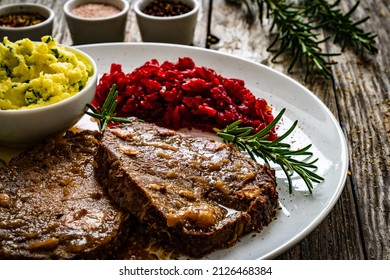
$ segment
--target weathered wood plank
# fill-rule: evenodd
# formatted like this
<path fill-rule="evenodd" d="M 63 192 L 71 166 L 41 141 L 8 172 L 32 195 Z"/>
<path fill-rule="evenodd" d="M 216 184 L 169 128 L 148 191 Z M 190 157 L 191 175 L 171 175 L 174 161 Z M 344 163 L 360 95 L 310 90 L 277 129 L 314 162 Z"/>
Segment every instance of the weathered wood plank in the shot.
<path fill-rule="evenodd" d="M 390 12 L 387 1 L 362 1 L 360 6 L 355 15 L 357 19 L 370 15 L 370 20 L 361 25 L 367 30 L 378 34 L 377 43 L 378 41 L 379 54 L 375 56 L 370 55 L 363 59 L 358 58 L 355 54 L 349 51 L 340 57 L 339 62 L 334 68 L 337 79 L 338 94 L 337 99 L 340 119 L 346 130 L 350 151 L 352 187 L 355 196 L 358 214 L 361 224 L 365 250 L 369 259 L 390 259 L 390 163 L 389 159 L 390 151 L 390 124 L 389 120 L 390 104 L 390 81 L 387 67 L 390 63 L 389 45 L 390 39 L 388 31 L 390 27 L 390 22 L 389 18 Z M 348 10 L 351 6 L 351 1 L 342 1 L 342 10 Z"/>
<path fill-rule="evenodd" d="M 213 16 L 211 20 L 212 28 L 211 32 L 222 40 L 211 48 L 230 53 L 265 64 L 283 73 L 287 74 L 305 85 L 321 99 L 330 109 L 334 113 L 337 118 L 341 110 L 347 111 L 349 107 L 341 108 L 338 101 L 339 89 L 333 86 L 331 81 L 318 80 L 314 83 L 310 84 L 304 82 L 304 73 L 295 67 L 292 73 L 287 73 L 288 65 L 288 60 L 283 61 L 283 57 L 279 58 L 277 62 L 272 61 L 273 54 L 267 51 L 267 49 L 272 39 L 269 32 L 269 25 L 266 21 L 262 27 L 257 20 L 254 25 L 250 26 L 246 24 L 243 18 L 243 13 L 236 13 L 237 7 L 228 4 L 223 0 L 213 0 Z M 353 183 L 354 179 L 352 174 L 348 179 L 347 183 L 339 201 L 329 215 L 318 228 L 314 230 L 311 234 L 296 246 L 278 258 L 282 259 L 362 259 L 366 258 L 361 235 L 359 222 L 360 218 L 356 210 L 357 206 L 354 197 Z M 353 72 L 353 68 L 348 70 Z M 345 131 L 347 135 L 349 131 Z"/>

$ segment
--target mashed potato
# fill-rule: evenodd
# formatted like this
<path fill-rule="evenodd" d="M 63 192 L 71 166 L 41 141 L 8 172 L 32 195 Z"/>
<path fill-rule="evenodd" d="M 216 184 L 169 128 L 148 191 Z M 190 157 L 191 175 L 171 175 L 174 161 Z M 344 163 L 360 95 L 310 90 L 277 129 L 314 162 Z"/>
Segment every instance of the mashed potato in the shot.
<path fill-rule="evenodd" d="M 85 87 L 89 79 L 93 74 L 93 68 L 86 60 L 61 46 L 57 45 L 56 41 L 50 36 L 43 36 L 41 42 L 34 42 L 28 39 L 24 39 L 14 42 L 9 41 L 6 36 L 0 44 L 0 110 L 13 109 L 24 109 L 40 107 L 55 103 L 65 99 L 75 94 Z"/>

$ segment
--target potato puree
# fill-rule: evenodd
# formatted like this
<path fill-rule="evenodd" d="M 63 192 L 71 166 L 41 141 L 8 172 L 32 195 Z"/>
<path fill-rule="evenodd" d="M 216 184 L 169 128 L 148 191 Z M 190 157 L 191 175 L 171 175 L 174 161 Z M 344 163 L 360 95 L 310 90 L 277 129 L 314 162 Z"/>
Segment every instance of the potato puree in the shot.
<path fill-rule="evenodd" d="M 50 36 L 43 36 L 40 42 L 34 42 L 28 39 L 24 39 L 14 42 L 9 41 L 6 36 L 0 44 L 0 110 L 13 109 L 23 109 L 40 107 L 58 102 L 67 98 L 75 94 L 85 87 L 89 78 L 93 73 L 93 68 L 86 60 L 72 52 L 57 44 L 54 38 Z"/>

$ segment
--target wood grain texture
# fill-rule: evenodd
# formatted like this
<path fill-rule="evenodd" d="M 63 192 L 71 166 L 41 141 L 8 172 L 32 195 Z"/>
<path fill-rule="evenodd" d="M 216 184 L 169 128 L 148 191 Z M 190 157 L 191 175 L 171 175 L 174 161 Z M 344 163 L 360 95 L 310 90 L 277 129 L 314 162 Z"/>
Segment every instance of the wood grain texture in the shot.
<path fill-rule="evenodd" d="M 350 50 L 335 58 L 338 63 L 332 67 L 334 81 L 318 79 L 313 83 L 305 83 L 302 67 L 294 67 L 293 72 L 287 73 L 289 56 L 282 56 L 273 62 L 273 53 L 266 51 L 272 39 L 267 21 L 262 25 L 256 20 L 251 26 L 246 22 L 243 10 L 222 0 L 201 0 L 202 6 L 198 21 L 198 26 L 195 32 L 194 45 L 200 47 L 206 47 L 208 31 L 219 38 L 220 42 L 210 46 L 215 50 L 231 54 L 267 65 L 280 72 L 286 74 L 306 86 L 324 102 L 338 119 L 347 139 L 350 163 L 350 173 L 340 198 L 331 212 L 315 230 L 300 242 L 279 256 L 278 259 L 390 259 L 390 116 L 390 34 L 390 10 L 388 0 L 369 1 L 363 0 L 353 16 L 357 19 L 369 16 L 369 20 L 362 25 L 366 30 L 378 33 L 377 42 L 378 54 L 360 58 Z M 72 42 L 62 10 L 65 0 L 53 1 L 46 0 L 22 1 L 0 0 L 0 5 L 18 2 L 37 2 L 51 7 L 57 13 L 53 33 L 59 43 L 70 46 Z M 134 13 L 131 9 L 128 16 L 126 41 L 133 42 L 141 41 Z M 355 4 L 356 0 L 343 0 L 340 7 L 343 11 L 347 11 Z M 341 48 L 328 42 L 322 47 L 329 52 L 338 52 Z"/>
<path fill-rule="evenodd" d="M 389 77 L 388 73 L 389 57 L 389 38 L 388 31 L 390 27 L 389 6 L 385 1 L 363 1 L 354 15 L 357 20 L 368 15 L 372 18 L 362 26 L 368 30 L 378 33 L 377 41 L 380 52 L 375 56 L 368 56 L 364 61 L 349 50 L 336 58 L 339 63 L 332 68 L 336 82 L 318 80 L 311 84 L 304 83 L 304 73 L 295 67 L 293 73 L 287 73 L 288 57 L 281 58 L 273 63 L 271 54 L 267 49 L 272 39 L 267 21 L 261 26 L 257 21 L 251 26 L 244 23 L 243 12 L 236 13 L 237 7 L 228 4 L 223 0 L 214 0 L 212 8 L 212 33 L 222 40 L 211 48 L 233 54 L 265 64 L 292 77 L 306 86 L 324 102 L 339 120 L 347 140 L 350 153 L 350 172 L 344 190 L 337 204 L 321 225 L 297 245 L 281 255 L 279 259 L 390 259 L 389 198 Z M 346 11 L 351 8 L 355 1 L 342 1 L 341 10 Z M 323 47 L 330 52 L 339 52 L 341 48 L 328 43 Z"/>
<path fill-rule="evenodd" d="M 337 84 L 337 101 L 340 119 L 347 133 L 348 142 L 350 151 L 351 169 L 351 181 L 357 209 L 367 259 L 390 259 L 390 189 L 390 144 L 389 108 L 390 84 L 388 71 L 389 59 L 389 35 L 388 31 L 390 26 L 389 7 L 387 1 L 362 1 L 360 6 L 356 13 L 356 18 L 364 18 L 367 14 L 371 18 L 363 25 L 366 30 L 375 31 L 378 35 L 377 40 L 380 54 L 362 59 L 351 52 L 347 52 L 340 58 L 339 62 L 334 68 Z M 343 1 L 343 9 L 346 10 L 351 7 L 350 1 Z"/>

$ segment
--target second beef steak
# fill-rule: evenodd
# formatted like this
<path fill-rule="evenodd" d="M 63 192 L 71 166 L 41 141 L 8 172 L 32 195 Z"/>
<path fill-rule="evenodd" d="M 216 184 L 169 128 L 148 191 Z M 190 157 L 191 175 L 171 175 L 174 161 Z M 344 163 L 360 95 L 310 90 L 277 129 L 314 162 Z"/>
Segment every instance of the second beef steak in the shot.
<path fill-rule="evenodd" d="M 109 194 L 120 206 L 136 216 L 143 223 L 147 224 L 151 232 L 174 245 L 185 253 L 195 257 L 199 257 L 216 249 L 231 246 L 243 234 L 253 230 L 260 230 L 272 221 L 276 213 L 278 196 L 276 190 L 276 181 L 273 169 L 266 165 L 260 165 L 235 149 L 210 138 L 196 137 L 157 126 L 152 124 L 135 121 L 131 123 L 108 129 L 104 133 L 96 158 L 98 178 Z"/>

